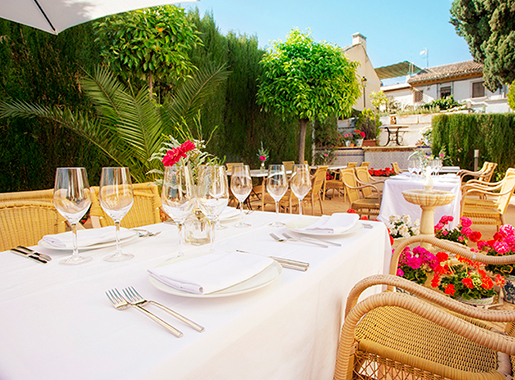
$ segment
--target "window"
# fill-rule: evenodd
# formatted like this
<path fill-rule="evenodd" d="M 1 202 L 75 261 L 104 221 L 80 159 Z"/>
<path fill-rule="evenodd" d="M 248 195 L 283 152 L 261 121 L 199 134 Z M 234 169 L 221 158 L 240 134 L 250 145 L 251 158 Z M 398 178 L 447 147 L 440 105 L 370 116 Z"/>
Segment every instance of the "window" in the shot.
<path fill-rule="evenodd" d="M 485 87 L 483 86 L 483 82 L 474 82 L 476 83 L 472 83 L 472 98 L 477 98 L 484 97 L 485 95 Z"/>
<path fill-rule="evenodd" d="M 441 87 L 440 88 L 440 97 L 441 99 L 445 98 L 450 97 L 452 93 L 451 88 L 451 86 L 443 86 Z"/>
<path fill-rule="evenodd" d="M 414 103 L 422 102 L 423 100 L 423 91 L 414 89 L 413 95 L 413 99 Z"/>

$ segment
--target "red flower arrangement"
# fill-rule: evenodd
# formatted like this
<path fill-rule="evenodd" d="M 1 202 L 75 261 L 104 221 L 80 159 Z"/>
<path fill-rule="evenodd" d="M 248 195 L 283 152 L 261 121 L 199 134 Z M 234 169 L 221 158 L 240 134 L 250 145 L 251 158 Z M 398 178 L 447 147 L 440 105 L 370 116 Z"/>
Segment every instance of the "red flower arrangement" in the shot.
<path fill-rule="evenodd" d="M 460 264 L 454 265 L 445 264 L 440 272 L 435 270 L 435 274 L 431 284 L 432 288 L 437 288 L 453 298 L 461 298 L 465 300 L 476 299 L 495 296 L 496 294 L 494 288 L 494 281 L 487 274 L 484 264 L 455 255 Z M 495 285 L 503 286 L 504 282 L 504 277 L 498 274 L 495 278 Z"/>
<path fill-rule="evenodd" d="M 394 168 L 387 167 L 384 169 L 378 169 L 370 168 L 369 170 L 369 174 L 372 176 L 378 176 L 387 177 L 392 176 L 396 174 L 393 169 Z"/>
<path fill-rule="evenodd" d="M 486 241 L 481 240 L 477 242 L 478 250 L 482 253 L 492 256 L 496 256 L 513 255 L 515 252 L 515 230 L 513 226 L 509 225 L 502 225 L 497 233 L 494 234 L 493 239 Z M 515 272 L 515 265 L 511 264 L 506 264 L 504 265 L 487 265 L 485 268 L 495 274 L 506 275 L 513 275 Z"/>
<path fill-rule="evenodd" d="M 460 217 L 460 224 L 458 227 L 451 230 L 449 229 L 448 224 L 455 219 L 451 216 L 442 216 L 439 222 L 435 226 L 434 232 L 437 238 L 445 240 L 454 241 L 464 245 L 466 245 L 468 240 L 470 240 L 474 242 L 478 242 L 481 237 L 481 233 L 478 231 L 474 231 L 469 227 L 472 225 L 472 221 L 466 217 Z"/>
<path fill-rule="evenodd" d="M 178 147 L 167 151 L 166 155 L 163 157 L 162 162 L 164 166 L 171 166 L 177 163 L 181 158 L 185 158 L 187 157 L 186 153 L 196 148 L 195 144 L 191 140 L 187 140 Z"/>

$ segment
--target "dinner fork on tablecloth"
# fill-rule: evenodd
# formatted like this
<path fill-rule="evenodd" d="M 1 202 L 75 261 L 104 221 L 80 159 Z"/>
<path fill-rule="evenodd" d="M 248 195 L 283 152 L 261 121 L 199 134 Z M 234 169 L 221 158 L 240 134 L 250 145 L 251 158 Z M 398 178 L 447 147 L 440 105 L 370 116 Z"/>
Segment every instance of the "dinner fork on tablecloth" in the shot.
<path fill-rule="evenodd" d="M 133 305 L 142 307 L 150 303 L 158 307 L 167 312 L 176 318 L 180 320 L 201 333 L 204 329 L 204 327 L 189 319 L 169 308 L 157 302 L 151 300 L 147 300 L 140 295 L 133 286 L 123 289 L 123 293 L 126 299 L 129 303 Z"/>
<path fill-rule="evenodd" d="M 170 332 L 177 337 L 182 337 L 183 333 L 167 323 L 155 315 L 138 305 L 132 304 L 127 301 L 119 292 L 116 288 L 115 288 L 105 292 L 108 298 L 114 307 L 118 310 L 123 310 L 131 306 L 133 306 L 139 310 L 159 324 Z"/>

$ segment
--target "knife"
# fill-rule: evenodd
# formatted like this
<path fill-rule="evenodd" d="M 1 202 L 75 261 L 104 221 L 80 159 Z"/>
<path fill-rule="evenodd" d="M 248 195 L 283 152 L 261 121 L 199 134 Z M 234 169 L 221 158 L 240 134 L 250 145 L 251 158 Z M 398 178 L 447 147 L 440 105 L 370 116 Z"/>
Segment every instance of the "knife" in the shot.
<path fill-rule="evenodd" d="M 16 248 L 12 248 L 11 251 L 15 253 L 17 253 L 21 255 L 39 262 L 45 264 L 47 263 L 47 261 L 40 257 L 36 255 L 30 254 Z"/>
<path fill-rule="evenodd" d="M 25 251 L 30 254 L 35 255 L 43 259 L 48 262 L 49 261 L 53 260 L 52 259 L 49 255 L 41 253 L 38 252 L 26 247 L 22 246 L 17 246 L 17 249 L 24 251 Z"/>

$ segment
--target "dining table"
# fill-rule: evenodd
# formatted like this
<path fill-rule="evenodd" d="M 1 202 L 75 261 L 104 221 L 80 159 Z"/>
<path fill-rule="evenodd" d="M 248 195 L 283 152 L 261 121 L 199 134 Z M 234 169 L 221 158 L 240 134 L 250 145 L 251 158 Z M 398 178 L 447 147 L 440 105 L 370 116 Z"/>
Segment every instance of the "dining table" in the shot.
<path fill-rule="evenodd" d="M 54 380 L 171 379 L 178 380 L 215 379 L 226 380 L 299 379 L 328 380 L 333 378 L 337 346 L 347 294 L 357 281 L 368 276 L 388 272 L 391 250 L 387 229 L 382 222 L 357 222 L 356 228 L 334 235 L 322 235 L 323 239 L 335 243 L 323 247 L 299 241 L 278 242 L 270 237 L 270 232 L 280 236 L 284 231 L 295 237 L 305 236 L 297 228 L 299 222 L 309 224 L 317 221 L 317 217 L 254 211 L 244 215 L 249 228 L 234 228 L 236 214 L 221 221 L 225 229 L 216 230 L 215 252 L 244 252 L 250 255 L 275 256 L 310 263 L 307 272 L 283 268 L 269 281 L 249 286 L 246 290 L 227 292 L 221 295 L 202 295 L 173 291 L 151 280 L 148 270 L 177 259 L 178 229 L 174 223 L 167 222 L 140 227 L 155 234 L 142 234 L 123 242 L 123 250 L 134 255 L 134 259 L 113 263 L 101 259 L 113 251 L 113 245 L 105 244 L 89 250 L 82 249 L 81 254 L 93 257 L 93 261 L 77 266 L 60 265 L 59 261 L 71 254 L 69 250 L 52 248 L 42 242 L 32 248 L 53 258 L 46 265 L 6 250 L 0 254 L 0 380 Z M 132 307 L 124 310 L 114 309 L 106 295 L 107 290 L 134 287 L 142 296 L 171 308 L 204 327 L 204 331 L 199 332 L 152 305 L 145 307 L 184 333 L 179 339 Z M 186 245 L 184 259 L 210 254 L 209 245 Z M 269 223 L 276 220 L 284 222 L 286 227 L 270 227 Z M 372 288 L 368 294 L 382 290 Z"/>
<path fill-rule="evenodd" d="M 383 188 L 380 212 L 378 219 L 388 225 L 390 216 L 395 215 L 400 216 L 405 215 L 409 215 L 412 221 L 420 220 L 422 214 L 422 210 L 420 206 L 416 204 L 410 203 L 404 198 L 402 192 L 406 190 L 423 189 L 425 180 L 422 176 L 415 174 L 402 173 L 402 174 L 388 178 L 384 183 Z M 433 189 L 437 190 L 449 191 L 455 194 L 454 200 L 446 205 L 437 207 L 434 211 L 434 221 L 436 225 L 442 216 L 452 216 L 454 221 L 450 222 L 450 228 L 454 228 L 459 225 L 461 201 L 461 182 L 459 177 L 454 174 L 446 174 L 442 175 L 432 175 Z"/>

